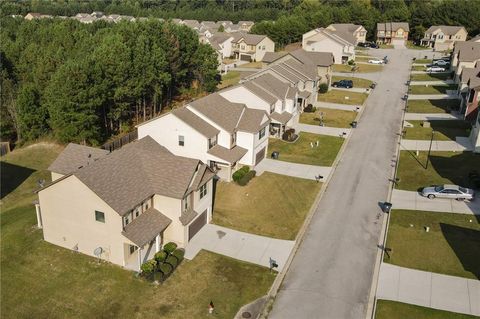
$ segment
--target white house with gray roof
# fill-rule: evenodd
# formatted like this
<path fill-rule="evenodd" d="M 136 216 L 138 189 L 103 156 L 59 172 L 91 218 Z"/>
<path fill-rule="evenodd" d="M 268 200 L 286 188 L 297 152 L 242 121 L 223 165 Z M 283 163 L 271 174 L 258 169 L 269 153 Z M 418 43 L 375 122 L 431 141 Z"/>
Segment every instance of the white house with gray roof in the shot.
<path fill-rule="evenodd" d="M 355 50 L 354 50 L 357 39 L 351 34 L 339 29 L 335 29 L 317 28 L 302 35 L 302 47 L 304 51 L 319 52 L 329 52 L 333 54 L 336 64 L 340 64 L 348 62 L 350 60 L 355 60 Z"/>
<path fill-rule="evenodd" d="M 467 30 L 462 26 L 450 26 L 441 25 L 437 26 L 432 26 L 427 30 L 425 32 L 423 37 L 420 42 L 421 45 L 435 49 L 437 51 L 444 51 L 453 49 L 455 42 L 460 41 L 466 41 L 468 34 Z"/>
<path fill-rule="evenodd" d="M 347 34 L 351 35 L 354 40 L 354 44 L 357 45 L 360 43 L 362 43 L 366 42 L 366 37 L 367 31 L 362 25 L 358 25 L 349 23 L 342 23 L 338 24 L 330 24 L 326 29 L 343 33 L 343 34 Z"/>
<path fill-rule="evenodd" d="M 262 61 L 263 58 L 266 52 L 275 52 L 275 44 L 268 36 L 264 35 L 249 34 L 247 33 L 239 32 L 232 34 L 233 38 L 232 43 L 232 50 L 234 54 L 236 59 L 250 62 L 251 61 Z"/>
<path fill-rule="evenodd" d="M 201 228 L 211 221 L 214 172 L 205 164 L 199 160 L 175 155 L 147 136 L 110 153 L 79 145 L 71 144 L 65 149 L 49 168 L 55 175 L 53 182 L 38 191 L 38 201 L 36 205 L 38 226 L 43 229 L 43 236 L 47 242 L 116 264 L 138 272 L 141 264 L 150 259 L 159 251 L 164 243 L 173 241 L 183 248 Z"/>

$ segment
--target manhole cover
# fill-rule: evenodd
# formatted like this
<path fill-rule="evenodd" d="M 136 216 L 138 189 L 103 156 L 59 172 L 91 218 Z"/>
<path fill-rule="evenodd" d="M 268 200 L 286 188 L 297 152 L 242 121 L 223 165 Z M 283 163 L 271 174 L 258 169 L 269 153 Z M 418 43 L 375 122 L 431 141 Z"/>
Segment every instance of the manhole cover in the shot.
<path fill-rule="evenodd" d="M 243 312 L 242 314 L 242 318 L 251 318 L 251 316 L 252 316 L 250 312 Z"/>

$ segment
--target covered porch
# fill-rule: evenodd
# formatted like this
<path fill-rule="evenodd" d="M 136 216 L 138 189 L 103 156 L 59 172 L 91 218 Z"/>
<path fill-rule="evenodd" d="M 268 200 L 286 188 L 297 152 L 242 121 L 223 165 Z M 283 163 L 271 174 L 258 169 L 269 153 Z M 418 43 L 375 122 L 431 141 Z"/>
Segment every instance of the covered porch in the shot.
<path fill-rule="evenodd" d="M 215 146 L 208 150 L 210 168 L 215 169 L 216 174 L 219 178 L 229 182 L 233 173 L 237 166 L 238 161 L 247 153 L 247 149 L 241 147 L 236 145 L 230 149 L 224 147 L 217 144 Z"/>
<path fill-rule="evenodd" d="M 297 103 L 297 107 L 298 111 L 303 111 L 304 109 L 308 104 L 308 100 L 311 95 L 311 93 L 307 91 L 298 91 Z"/>
<path fill-rule="evenodd" d="M 293 115 L 287 112 L 280 113 L 276 112 L 273 113 L 269 115 L 271 119 L 269 131 L 270 131 L 270 136 L 273 137 L 277 138 L 281 138 L 283 133 L 285 132 L 287 128 L 287 124 L 293 116 Z"/>

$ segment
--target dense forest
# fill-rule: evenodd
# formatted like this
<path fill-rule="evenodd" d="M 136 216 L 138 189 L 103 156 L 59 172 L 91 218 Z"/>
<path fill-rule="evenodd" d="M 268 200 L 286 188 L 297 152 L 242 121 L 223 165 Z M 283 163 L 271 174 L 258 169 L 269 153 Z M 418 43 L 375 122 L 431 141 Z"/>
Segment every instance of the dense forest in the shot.
<path fill-rule="evenodd" d="M 62 142 L 78 142 L 96 145 L 119 133 L 129 131 L 134 123 L 156 114 L 176 96 L 189 93 L 196 94 L 206 91 L 213 91 L 218 83 L 216 54 L 210 46 L 199 43 L 197 34 L 187 27 L 159 21 L 108 23 L 102 21 L 87 25 L 71 19 L 46 19 L 29 21 L 2 17 L 0 57 L 1 61 L 0 74 L 1 78 L 1 139 L 24 142 L 44 136 L 50 136 Z"/>

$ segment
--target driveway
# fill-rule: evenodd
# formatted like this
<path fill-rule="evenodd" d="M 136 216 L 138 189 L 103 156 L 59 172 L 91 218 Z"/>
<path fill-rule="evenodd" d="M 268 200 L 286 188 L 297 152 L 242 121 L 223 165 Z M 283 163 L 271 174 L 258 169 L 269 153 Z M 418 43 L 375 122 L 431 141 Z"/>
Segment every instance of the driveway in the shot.
<path fill-rule="evenodd" d="M 393 209 L 402 209 L 415 210 L 439 212 L 456 213 L 480 215 L 480 200 L 478 197 L 473 201 L 461 201 L 437 198 L 432 200 L 424 197 L 415 191 L 409 191 L 394 189 L 392 195 L 392 199 Z"/>
<path fill-rule="evenodd" d="M 444 81 L 441 80 L 437 81 L 411 81 L 410 85 L 431 85 L 429 86 L 438 85 L 445 85 L 454 84 L 454 81 L 450 79 L 448 79 Z"/>
<path fill-rule="evenodd" d="M 405 116 L 405 121 L 412 120 L 430 121 L 435 120 L 463 120 L 463 119 L 459 114 L 455 113 L 406 113 Z"/>
<path fill-rule="evenodd" d="M 454 94 L 409 94 L 408 98 L 409 100 L 413 100 L 440 99 L 458 99 L 458 95 Z"/>
<path fill-rule="evenodd" d="M 192 260 L 198 253 L 202 249 L 244 261 L 267 267 L 270 267 L 270 259 L 274 260 L 278 265 L 278 271 L 282 270 L 289 255 L 294 245 L 294 241 L 275 239 L 243 232 L 211 224 L 207 224 L 198 232 L 188 244 L 185 249 L 185 258 Z"/>
<path fill-rule="evenodd" d="M 431 150 L 434 151 L 456 151 L 460 152 L 467 151 L 473 151 L 473 146 L 471 142 L 468 137 L 457 137 L 455 141 L 432 141 Z M 414 140 L 402 139 L 401 144 L 401 150 L 424 151 L 428 151 L 430 148 L 430 140 Z"/>
<path fill-rule="evenodd" d="M 329 127 L 316 125 L 304 124 L 300 123 L 296 123 L 292 126 L 298 131 L 305 132 L 324 135 L 335 136 L 340 137 L 344 137 L 344 138 L 348 136 L 351 130 L 352 129 L 345 128 L 341 128 Z"/>
<path fill-rule="evenodd" d="M 331 167 L 320 166 L 300 164 L 287 162 L 265 158 L 255 167 L 256 172 L 257 170 L 257 175 L 261 175 L 262 173 L 266 171 L 279 174 L 306 179 L 315 180 L 315 176 L 322 175 L 326 179 L 331 171 Z"/>
<path fill-rule="evenodd" d="M 381 266 L 378 286 L 377 291 L 377 299 L 382 299 L 395 301 L 448 311 L 476 316 L 480 316 L 480 281 L 472 279 L 463 278 L 428 272 L 406 268 L 382 262 Z"/>

